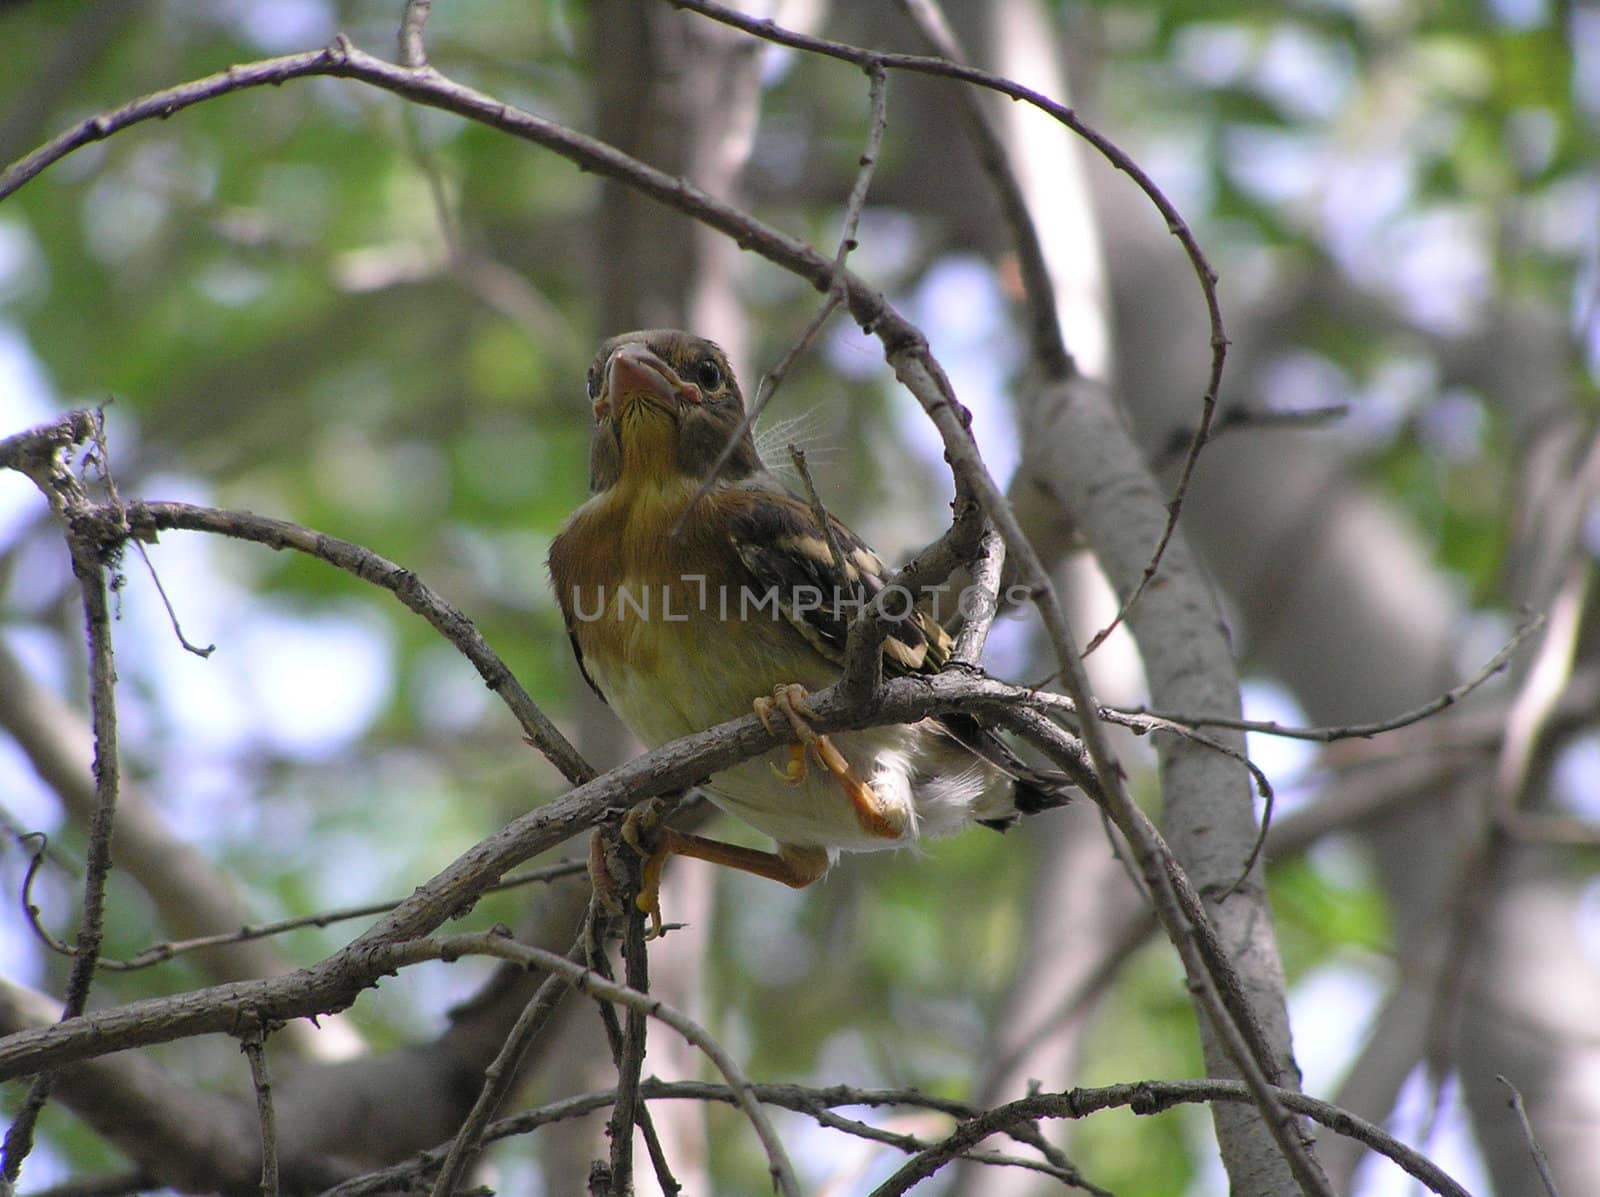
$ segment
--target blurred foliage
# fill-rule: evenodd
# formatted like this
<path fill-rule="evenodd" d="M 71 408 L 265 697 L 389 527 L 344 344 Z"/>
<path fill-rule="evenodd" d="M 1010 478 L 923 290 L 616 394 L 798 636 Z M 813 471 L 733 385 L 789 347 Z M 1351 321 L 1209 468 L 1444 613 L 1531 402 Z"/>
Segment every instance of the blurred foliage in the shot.
<path fill-rule="evenodd" d="M 584 367 L 600 336 L 589 297 L 595 181 L 529 145 L 348 82 L 312 80 L 232 95 L 79 151 L 0 205 L 0 331 L 40 373 L 49 409 L 112 400 L 112 455 L 122 493 L 242 506 L 358 541 L 415 571 L 473 618 L 535 697 L 568 718 L 578 680 L 542 576 L 547 541 L 586 490 Z M 1225 277 L 1327 275 L 1364 297 L 1369 311 L 1307 310 L 1282 342 L 1336 393 L 1287 386 L 1271 400 L 1288 408 L 1332 398 L 1354 403 L 1352 453 L 1433 539 L 1441 565 L 1481 592 L 1498 572 L 1512 430 L 1458 379 L 1437 373 L 1401 386 L 1394 364 L 1465 337 L 1511 300 L 1547 307 L 1571 334 L 1570 386 L 1594 400 L 1597 35 L 1584 10 L 1546 4 L 1312 3 L 1266 6 L 1241 0 L 1055 0 L 1097 121 L 1154 171 L 1197 227 Z M 159 802 L 242 881 L 264 919 L 405 892 L 466 846 L 559 788 L 471 672 L 419 620 L 351 578 L 293 554 L 211 544 L 153 560 L 186 562 L 172 596 L 191 638 L 218 641 L 217 661 L 199 667 L 149 622 L 120 643 L 123 690 L 137 728 L 124 750 Z M 1014 967 L 1028 897 L 1026 840 L 974 832 L 927 855 L 851 862 L 813 900 L 739 877 L 722 879 L 726 910 L 708 981 L 717 1025 L 763 1077 L 911 1084 L 965 1097 L 974 1054 Z M 0 11 L 10 70 L 0 73 L 0 158 L 11 160 L 84 115 L 239 61 L 325 44 L 337 28 L 380 54 L 391 45 L 398 4 L 39 0 Z M 937 530 L 947 480 L 929 473 L 919 510 L 891 502 L 902 429 L 876 351 L 849 332 L 787 382 L 775 415 L 798 420 L 831 505 L 896 552 Z M 848 68 L 786 57 L 773 61 L 750 185 L 765 218 L 829 246 L 865 130 L 865 85 Z M 581 129 L 593 126 L 584 5 L 477 0 L 434 7 L 429 57 L 452 76 Z M 273 638 L 243 635 L 260 610 L 289 623 L 353 605 L 375 624 L 381 676 L 361 717 L 305 741 L 274 735 L 267 706 L 314 702 L 310 690 L 251 691 Z M 896 79 L 878 192 L 857 261 L 902 296 L 972 233 L 929 182 L 923 147 L 896 122 L 922 84 Z M 1082 1084 L 1198 1073 L 1192 1013 L 1167 950 L 1142 952 L 1106 1004 Z M 1290 978 L 1386 942 L 1374 896 L 1336 884 L 1312 860 L 1277 868 L 1272 881 Z M 1095 1117 L 1078 1131 L 1085 1174 L 1126 1197 L 1179 1192 L 1191 1178 L 1203 1114 Z M 0 623 L 30 636 L 69 693 L 80 643 L 50 528 L 18 519 L 4 528 Z M 814 309 L 809 289 L 755 264 L 740 285 L 757 331 L 756 369 L 772 361 Z M 398 983 L 357 1013 L 378 1043 L 402 1042 L 438 1019 Z M 181 697 L 200 667 L 249 692 L 225 721 Z M 114 903 L 110 951 L 131 953 L 154 938 L 136 894 Z M 97 1168 L 101 1150 L 52 1109 L 44 1122 L 52 1151 Z M 195 981 L 183 964 L 105 982 L 121 996 L 170 991 Z M 732 1192 L 764 1188 L 764 1166 L 741 1145 L 720 1162 Z M 41 416 L 13 383 L 0 435 Z M 338 927 L 288 941 L 307 960 L 344 941 Z M 50 881 L 52 925 L 68 926 L 74 881 Z M 128 563 L 129 605 L 152 603 L 143 566 Z M 472 925 L 513 918 L 517 898 L 486 901 Z M 714 1111 L 715 1141 L 744 1142 L 733 1113 Z"/>

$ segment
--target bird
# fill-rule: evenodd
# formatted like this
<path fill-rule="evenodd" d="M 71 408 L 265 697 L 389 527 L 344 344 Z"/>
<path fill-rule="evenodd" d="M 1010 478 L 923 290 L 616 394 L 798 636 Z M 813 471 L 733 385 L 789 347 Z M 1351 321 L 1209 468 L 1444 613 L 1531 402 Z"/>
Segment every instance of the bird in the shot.
<path fill-rule="evenodd" d="M 746 714 L 788 724 L 794 741 L 712 775 L 701 787 L 715 805 L 773 839 L 774 851 L 758 850 L 655 824 L 647 815 L 629 816 L 622 833 L 646 858 L 636 904 L 651 917 L 651 936 L 660 934 L 659 880 L 666 858 L 678 854 L 725 865 L 799 888 L 820 880 L 840 854 L 906 846 L 981 824 L 1003 830 L 1018 817 L 1066 802 L 1066 775 L 1027 766 L 980 716 L 962 712 L 823 736 L 813 730 L 807 697 L 841 677 L 850 619 L 892 577 L 881 558 L 844 524 L 789 490 L 764 464 L 745 419 L 745 400 L 724 352 L 710 340 L 674 328 L 625 332 L 603 342 L 586 373 L 593 418 L 589 497 L 567 520 L 548 551 L 548 574 L 582 676 L 645 746 L 650 748 Z M 950 661 L 952 639 L 924 608 L 907 603 L 881 646 L 886 677 L 934 674 Z"/>

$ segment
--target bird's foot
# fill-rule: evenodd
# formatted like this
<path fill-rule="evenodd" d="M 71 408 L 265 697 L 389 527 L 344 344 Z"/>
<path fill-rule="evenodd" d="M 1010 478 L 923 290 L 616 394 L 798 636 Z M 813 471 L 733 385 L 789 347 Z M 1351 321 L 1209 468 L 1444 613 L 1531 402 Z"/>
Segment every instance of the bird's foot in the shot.
<path fill-rule="evenodd" d="M 790 785 L 799 784 L 807 775 L 807 755 L 808 749 L 834 778 L 850 802 L 860 825 L 869 835 L 890 839 L 901 839 L 909 821 L 905 811 L 884 802 L 870 784 L 859 777 L 843 755 L 827 736 L 819 735 L 808 721 L 817 715 L 808 702 L 808 693 L 802 685 L 792 683 L 776 686 L 771 697 L 759 697 L 754 702 L 755 712 L 768 731 L 775 731 L 771 717 L 776 710 L 786 718 L 799 742 L 789 747 L 790 755 L 787 770 L 773 770 Z"/>
<path fill-rule="evenodd" d="M 788 785 L 798 785 L 804 781 L 808 774 L 806 755 L 806 746 L 802 744 L 792 744 L 787 747 L 788 757 L 786 765 L 782 768 L 769 760 L 768 764 L 775 776 Z"/>
<path fill-rule="evenodd" d="M 649 917 L 650 925 L 646 933 L 646 939 L 658 939 L 663 930 L 659 893 L 662 871 L 670 851 L 670 837 L 664 835 L 662 805 L 657 799 L 652 798 L 638 804 L 629 810 L 622 820 L 620 838 L 643 859 L 639 889 L 634 899 L 635 906 Z"/>
<path fill-rule="evenodd" d="M 623 818 L 619 838 L 643 859 L 639 888 L 633 904 L 650 918 L 646 939 L 659 938 L 665 930 L 660 909 L 660 887 L 664 864 L 670 855 L 686 856 L 734 868 L 800 889 L 819 879 L 829 869 L 829 853 L 821 847 L 782 845 L 776 853 L 729 844 L 675 829 L 665 824 L 665 808 L 657 798 L 636 804 Z M 591 849 L 590 869 L 601 901 L 618 914 L 623 909 L 616 896 L 623 890 L 613 879 L 620 870 L 608 868 L 598 830 Z"/>
<path fill-rule="evenodd" d="M 761 696 L 753 701 L 754 711 L 768 732 L 775 732 L 773 717 L 775 711 L 784 716 L 797 738 L 797 742 L 788 746 L 788 761 L 785 768 L 780 769 L 775 765 L 771 766 L 775 774 L 788 785 L 797 785 L 804 781 L 808 773 L 806 749 L 820 739 L 806 720 L 815 716 L 807 702 L 807 691 L 797 683 L 776 686 L 771 697 Z"/>

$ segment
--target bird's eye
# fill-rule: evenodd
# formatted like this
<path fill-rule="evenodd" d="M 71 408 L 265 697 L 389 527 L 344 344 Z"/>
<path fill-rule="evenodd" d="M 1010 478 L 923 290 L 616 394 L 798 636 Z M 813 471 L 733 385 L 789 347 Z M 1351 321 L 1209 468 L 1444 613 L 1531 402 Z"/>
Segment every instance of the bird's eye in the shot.
<path fill-rule="evenodd" d="M 600 387 L 600 372 L 592 366 L 587 373 L 586 380 L 586 385 L 588 397 L 592 401 L 598 398 Z"/>
<path fill-rule="evenodd" d="M 695 365 L 694 376 L 697 383 L 705 392 L 715 392 L 723 386 L 724 376 L 721 366 L 713 358 L 707 357 L 702 359 Z"/>

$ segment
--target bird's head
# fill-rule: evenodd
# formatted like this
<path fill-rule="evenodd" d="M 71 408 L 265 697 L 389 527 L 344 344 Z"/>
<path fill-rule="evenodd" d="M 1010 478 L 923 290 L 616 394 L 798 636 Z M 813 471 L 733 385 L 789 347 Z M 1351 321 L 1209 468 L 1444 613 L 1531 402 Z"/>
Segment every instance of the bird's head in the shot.
<path fill-rule="evenodd" d="M 596 421 L 591 450 L 591 490 L 597 494 L 623 481 L 664 483 L 682 479 L 703 483 L 745 417 L 744 399 L 723 351 L 712 342 L 679 330 L 646 330 L 620 334 L 604 342 L 589 368 L 586 382 Z M 750 433 L 746 431 L 717 475 L 719 480 L 738 481 L 764 470 Z"/>

